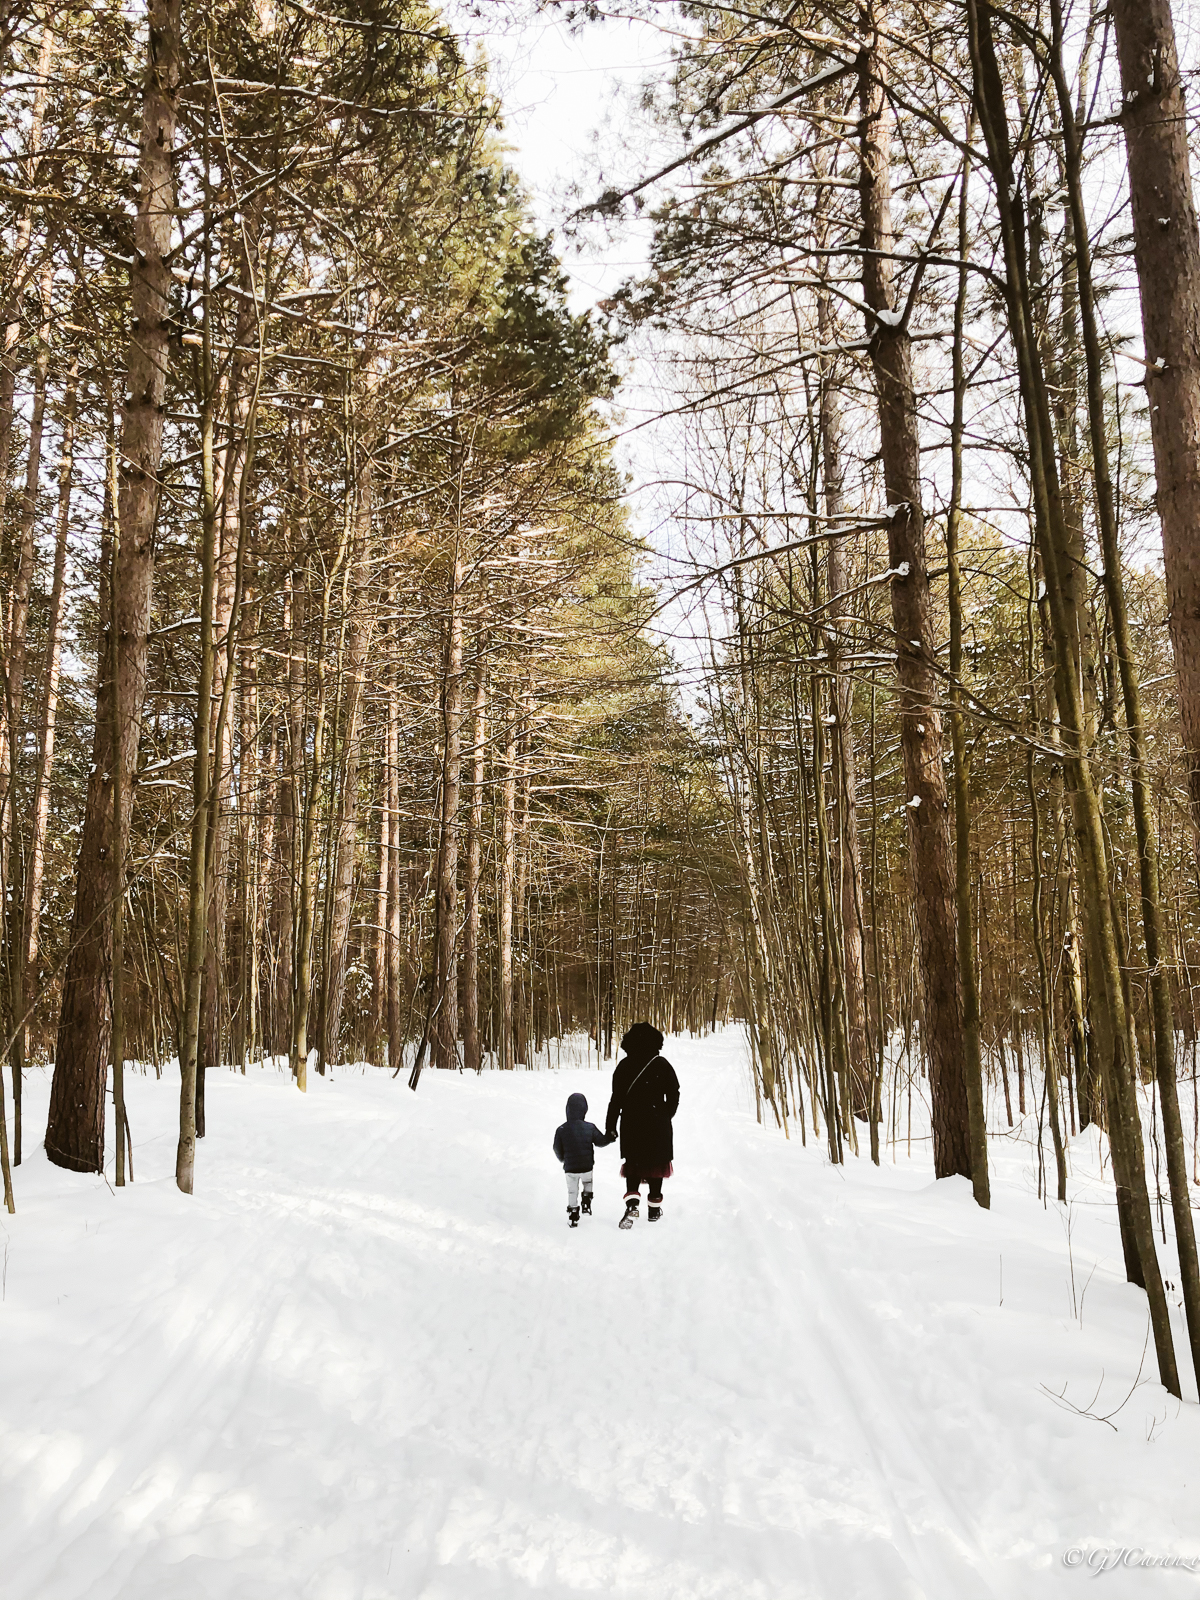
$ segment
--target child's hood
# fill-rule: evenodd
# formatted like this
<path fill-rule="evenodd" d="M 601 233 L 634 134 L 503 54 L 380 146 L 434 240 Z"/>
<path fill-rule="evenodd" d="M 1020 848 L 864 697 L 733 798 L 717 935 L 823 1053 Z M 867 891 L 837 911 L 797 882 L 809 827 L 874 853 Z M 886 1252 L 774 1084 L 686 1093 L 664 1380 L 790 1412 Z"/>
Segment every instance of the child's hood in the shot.
<path fill-rule="evenodd" d="M 580 1093 L 571 1094 L 566 1103 L 566 1113 L 568 1122 L 584 1121 L 588 1108 L 588 1103 L 586 1097 Z"/>

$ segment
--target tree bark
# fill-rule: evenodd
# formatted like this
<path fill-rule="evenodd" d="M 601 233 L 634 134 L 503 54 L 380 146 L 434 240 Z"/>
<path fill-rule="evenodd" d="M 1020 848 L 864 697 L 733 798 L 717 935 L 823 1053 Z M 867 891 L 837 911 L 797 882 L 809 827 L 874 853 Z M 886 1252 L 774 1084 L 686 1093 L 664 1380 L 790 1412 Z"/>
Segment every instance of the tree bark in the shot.
<path fill-rule="evenodd" d="M 388 963 L 388 912 L 390 824 L 388 786 L 388 738 L 385 712 L 378 771 L 377 869 L 374 900 L 375 905 L 371 944 L 371 995 L 366 1058 L 377 1066 L 383 1066 L 387 1024 Z"/>
<path fill-rule="evenodd" d="M 183 992 L 183 1025 L 180 1052 L 181 1092 L 176 1167 L 177 1188 L 184 1194 L 193 1194 L 196 1141 L 203 1135 L 203 1068 L 201 1036 L 210 885 L 207 858 L 212 846 L 211 797 L 216 786 L 209 766 L 213 743 L 212 712 L 216 649 L 213 624 L 219 586 L 215 433 L 217 409 L 212 357 L 211 249 L 206 233 L 203 338 L 199 401 L 201 425 L 201 589 L 199 607 L 200 661 L 194 726 L 193 801 L 189 843 L 188 910 Z M 204 142 L 204 165 L 208 170 L 207 127 Z M 212 224 L 206 195 L 205 229 Z M 218 723 L 217 751 L 221 743 Z"/>
<path fill-rule="evenodd" d="M 1114 0 L 1109 11 L 1115 30 L 1122 85 L 1121 121 L 1127 152 L 1134 249 L 1145 343 L 1146 381 L 1168 597 L 1168 621 L 1175 659 L 1180 712 L 1196 841 L 1200 848 L 1200 543 L 1196 540 L 1200 521 L 1200 243 L 1189 158 L 1187 113 L 1170 0 Z"/>
<path fill-rule="evenodd" d="M 1067 584 L 1071 563 L 1070 542 L 1062 511 L 1049 403 L 1032 320 L 1032 297 L 1026 268 L 1019 190 L 1014 177 L 1003 86 L 996 60 L 989 7 L 977 0 L 966 0 L 976 102 L 995 184 L 1006 276 L 1006 310 L 1016 357 L 1028 440 L 1036 535 L 1041 553 L 1056 656 L 1056 684 L 1083 892 L 1101 963 L 1095 975 L 1111 1022 L 1111 1047 L 1100 1060 L 1109 1114 L 1109 1134 L 1128 1273 L 1146 1287 L 1161 1381 L 1173 1395 L 1180 1392 L 1172 1335 L 1154 1236 L 1133 1070 L 1134 1048 L 1124 998 L 1117 928 L 1110 895 L 1103 819 L 1088 757 L 1083 702 L 1067 609 Z"/>
<path fill-rule="evenodd" d="M 367 616 L 371 505 L 369 484 L 360 487 L 359 524 L 353 584 L 353 610 L 342 677 L 345 694 L 342 731 L 343 757 L 335 841 L 331 912 L 327 934 L 328 957 L 321 1013 L 321 1065 L 335 1060 L 340 1040 L 358 840 L 358 793 L 362 735 L 361 707 L 366 660 L 370 644 L 370 622 Z"/>
<path fill-rule="evenodd" d="M 974 1198 L 982 1208 L 991 1207 L 980 1034 L 980 1009 L 973 934 L 970 841 L 970 786 L 962 685 L 962 605 L 959 548 L 963 479 L 963 441 L 966 388 L 963 345 L 967 292 L 968 208 L 969 160 L 964 158 L 960 183 L 958 245 L 961 262 L 955 306 L 952 360 L 953 390 L 951 433 L 951 494 L 946 519 L 947 573 L 948 577 L 950 709 L 955 830 L 955 898 L 959 979 L 963 1004 L 964 1071 L 970 1120 L 971 1166 Z"/>
<path fill-rule="evenodd" d="M 272 1051 L 284 1054 L 290 1049 L 292 988 L 295 933 L 295 899 L 299 868 L 299 779 L 303 758 L 302 743 L 305 690 L 304 658 L 305 646 L 305 595 L 298 568 L 285 576 L 282 627 L 288 655 L 288 665 L 277 801 L 279 819 L 277 839 L 278 871 L 272 908 L 273 943 L 276 961 L 272 999 Z"/>
<path fill-rule="evenodd" d="M 1089 424 L 1106 593 L 1120 677 L 1131 760 L 1131 778 L 1143 926 L 1154 1029 L 1153 1052 L 1161 1106 L 1173 1216 L 1194 1372 L 1200 1381 L 1200 1277 L 1176 1078 L 1174 1023 L 1168 973 L 1164 965 L 1167 942 L 1162 916 L 1159 877 L 1159 848 L 1150 787 L 1149 760 L 1132 637 L 1127 614 L 1106 431 L 1103 355 L 1092 280 L 1091 250 L 1083 199 L 1082 155 L 1063 67 L 1061 5 L 1052 0 L 1055 50 L 1054 66 L 1062 121 L 1064 163 L 1077 251 L 1080 316 L 1083 337 Z"/>
<path fill-rule="evenodd" d="M 215 466 L 219 503 L 212 627 L 214 648 L 210 721 L 211 772 L 205 864 L 206 926 L 197 1071 L 196 1120 L 198 1138 L 205 1135 L 205 1085 L 207 1070 L 221 1065 L 227 902 L 225 863 L 233 774 L 233 720 L 228 710 L 238 655 L 236 648 L 248 529 L 247 496 L 254 463 L 257 398 L 253 353 L 258 323 L 257 280 L 257 241 L 262 197 L 256 197 L 236 233 L 241 297 L 234 327 L 231 366 L 225 391 L 224 442 L 217 451 Z"/>
<path fill-rule="evenodd" d="M 260 756 L 258 651 L 261 610 L 256 600 L 251 615 L 250 640 L 241 647 L 239 674 L 240 719 L 238 776 L 239 938 L 237 997 L 233 1046 L 234 1059 L 244 1071 L 248 1055 L 252 1054 L 258 1042 L 258 1011 L 262 865 L 260 807 Z M 248 591 L 247 602 L 254 597 Z"/>
<path fill-rule="evenodd" d="M 893 290 L 890 160 L 891 119 L 885 93 L 888 71 L 881 6 L 865 11 L 862 24 L 869 41 L 860 58 L 860 191 L 863 226 L 863 291 L 869 311 L 870 356 L 877 386 L 881 448 L 889 513 L 888 540 L 892 612 L 896 638 L 899 719 L 907 801 L 910 874 L 918 931 L 918 947 L 924 994 L 925 1046 L 929 1060 L 935 1172 L 938 1177 L 973 1174 L 954 905 L 954 877 L 935 664 L 936 641 L 927 565 L 920 474 L 920 446 L 910 338 Z"/>
<path fill-rule="evenodd" d="M 835 721 L 832 737 L 836 789 L 838 890 L 852 1112 L 860 1120 L 870 1120 L 872 1075 L 867 1040 L 861 856 L 858 831 L 857 758 L 853 720 L 853 682 L 842 661 L 841 636 L 843 624 L 833 607 L 848 585 L 844 565 L 845 536 L 829 539 L 827 578 L 830 619 L 826 632 Z M 844 514 L 841 405 L 830 360 L 822 366 L 819 418 L 825 510 L 831 524 Z M 829 349 L 837 337 L 828 292 L 818 293 L 818 329 L 822 348 Z"/>
<path fill-rule="evenodd" d="M 389 1069 L 397 1073 L 403 1060 L 404 1008 L 401 1002 L 407 999 L 404 969 L 404 945 L 402 935 L 402 885 L 399 752 L 400 748 L 400 710 L 397 677 L 399 668 L 394 650 L 387 666 L 387 730 L 386 810 L 388 822 L 387 870 L 387 1045 Z M 390 595 L 389 610 L 395 612 L 395 590 Z"/>
<path fill-rule="evenodd" d="M 312 962 L 318 861 L 317 831 L 321 802 L 321 779 L 325 769 L 325 738 L 328 710 L 329 678 L 328 654 L 333 590 L 342 579 L 355 535 L 353 518 L 346 516 L 336 558 L 327 568 L 323 585 L 315 660 L 316 696 L 314 709 L 311 758 L 306 756 L 303 725 L 299 730 L 294 748 L 297 794 L 301 775 L 305 778 L 303 801 L 296 800 L 297 854 L 295 921 L 289 1064 L 298 1089 L 307 1092 L 308 1026 L 312 985 Z M 306 461 L 302 450 L 298 483 L 305 527 L 308 521 L 307 506 L 308 490 Z"/>
<path fill-rule="evenodd" d="M 37 1004 L 41 909 L 51 780 L 53 766 L 62 653 L 62 623 L 74 458 L 74 435 L 78 385 L 78 363 L 74 359 L 68 375 L 63 415 L 54 565 L 47 623 L 47 637 L 40 707 L 36 773 L 32 807 L 32 822 L 20 941 L 16 965 L 18 987 L 13 1006 L 16 1025 L 14 1072 L 14 1164 L 22 1163 L 22 1101 L 21 1076 L 28 1045 L 27 1017 Z"/>
<path fill-rule="evenodd" d="M 518 711 L 515 703 L 510 703 L 506 715 L 503 779 L 501 787 L 501 808 L 499 882 L 499 1065 L 502 1070 L 512 1070 L 514 1066 L 513 1005 L 513 927 L 515 871 L 515 833 L 517 781 Z"/>
<path fill-rule="evenodd" d="M 7 890 L 13 886 L 13 872 L 20 859 L 20 828 L 15 814 L 14 795 L 15 768 L 23 738 L 22 721 L 29 609 L 36 557 L 35 534 L 45 416 L 49 360 L 51 271 L 44 272 L 41 287 L 43 313 L 34 365 L 34 382 L 24 488 L 17 539 L 17 564 L 11 596 L 5 642 L 4 703 L 0 731 L 0 884 Z"/>
<path fill-rule="evenodd" d="M 461 748 L 463 649 L 462 586 L 463 566 L 459 538 L 456 532 L 449 588 L 442 707 L 443 760 L 442 765 L 442 796 L 437 873 L 438 935 L 435 965 L 435 1010 L 431 1061 L 438 1068 L 457 1067 L 458 1016 L 457 915 L 458 842 L 461 783 Z"/>
<path fill-rule="evenodd" d="M 125 794 L 132 797 L 144 696 L 167 371 L 169 366 L 170 252 L 175 202 L 172 157 L 181 62 L 180 0 L 150 0 L 147 70 L 143 93 L 139 201 L 135 229 L 137 256 L 130 277 L 132 332 L 127 362 L 127 397 L 122 418 L 117 516 L 121 532 L 121 559 L 112 584 L 111 621 L 120 641 L 122 726 L 119 750 L 113 750 L 111 674 L 101 669 L 91 767 L 76 878 L 77 886 L 45 1146 L 51 1162 L 77 1171 L 102 1171 L 104 1147 L 104 1105 L 111 1023 L 110 1001 L 112 924 L 108 862 L 111 849 L 126 850 L 131 805 L 124 807 L 122 838 L 112 838 L 112 777 L 114 760 L 119 760 Z"/>
<path fill-rule="evenodd" d="M 36 558 L 35 532 L 48 377 L 52 273 L 48 266 L 41 281 L 43 312 L 35 361 L 35 381 L 27 457 L 27 467 L 18 538 L 17 567 L 10 606 L 5 655 L 5 701 L 0 722 L 0 886 L 23 904 L 26 892 L 25 873 L 19 871 L 22 864 L 21 829 L 16 812 L 15 766 L 23 741 L 23 715 L 29 605 Z M 11 1058 L 14 1106 L 13 1145 L 14 1164 L 20 1165 L 22 1150 L 22 1091 L 26 1041 L 23 919 L 15 929 L 18 941 L 16 953 L 10 960 L 10 992 L 13 1039 Z M 37 816 L 37 794 L 32 815 Z"/>
<path fill-rule="evenodd" d="M 463 974 L 464 1017 L 463 1022 L 464 1068 L 478 1072 L 482 1066 L 482 1052 L 479 1021 L 479 956 L 482 825 L 486 746 L 486 721 L 487 703 L 486 660 L 481 639 L 477 644 L 472 729 L 472 783 L 467 832 L 464 895 Z"/>

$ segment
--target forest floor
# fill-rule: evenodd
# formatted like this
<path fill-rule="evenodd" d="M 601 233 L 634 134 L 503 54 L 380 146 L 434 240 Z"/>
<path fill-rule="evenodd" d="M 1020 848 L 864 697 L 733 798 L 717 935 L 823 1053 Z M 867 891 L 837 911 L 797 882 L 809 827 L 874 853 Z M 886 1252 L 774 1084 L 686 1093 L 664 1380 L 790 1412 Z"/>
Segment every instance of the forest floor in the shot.
<path fill-rule="evenodd" d="M 1171 1400 L 1154 1380 L 1144 1296 L 1123 1283 L 1110 1190 L 1097 1182 L 1093 1141 L 1075 1142 L 1070 1223 L 1040 1203 L 1028 1140 L 996 1139 L 993 1211 L 980 1213 L 964 1180 L 933 1183 L 924 1145 L 875 1169 L 863 1158 L 834 1169 L 819 1145 L 756 1123 L 740 1033 L 668 1041 L 683 1090 L 663 1222 L 622 1233 L 617 1152 L 598 1153 L 596 1214 L 571 1232 L 551 1140 L 568 1092 L 581 1089 L 602 1121 L 608 1080 L 591 1065 L 477 1078 L 427 1071 L 416 1095 L 384 1072 L 341 1069 L 301 1097 L 275 1069 L 212 1076 L 194 1199 L 173 1187 L 175 1079 L 133 1076 L 129 1092 L 137 1181 L 127 1192 L 50 1167 L 38 1149 L 18 1172 L 20 1212 L 0 1230 L 0 1590 L 7 1600 L 506 1600 L 603 1595 L 619 1600 L 967 1600 L 1085 1593 L 1096 1569 L 1067 1563 L 1092 1550 L 1200 1558 L 1200 1407 Z M 1113 1597 L 1175 1596 L 1200 1584 L 1197 1571 L 1123 1566 L 1098 1578 Z M 27 1088 L 28 1126 L 41 1130 L 48 1083 L 35 1071 Z"/>

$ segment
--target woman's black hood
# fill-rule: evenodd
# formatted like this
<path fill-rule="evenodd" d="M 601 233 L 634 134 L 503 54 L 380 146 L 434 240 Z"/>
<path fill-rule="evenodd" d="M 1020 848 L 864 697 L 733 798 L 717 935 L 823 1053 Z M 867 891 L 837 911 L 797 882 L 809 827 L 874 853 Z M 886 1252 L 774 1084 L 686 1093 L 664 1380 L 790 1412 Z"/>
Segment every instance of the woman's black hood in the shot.
<path fill-rule="evenodd" d="M 647 1022 L 639 1022 L 632 1025 L 626 1032 L 620 1042 L 620 1046 L 631 1059 L 637 1061 L 648 1061 L 658 1054 L 662 1047 L 664 1040 L 664 1035 Z"/>

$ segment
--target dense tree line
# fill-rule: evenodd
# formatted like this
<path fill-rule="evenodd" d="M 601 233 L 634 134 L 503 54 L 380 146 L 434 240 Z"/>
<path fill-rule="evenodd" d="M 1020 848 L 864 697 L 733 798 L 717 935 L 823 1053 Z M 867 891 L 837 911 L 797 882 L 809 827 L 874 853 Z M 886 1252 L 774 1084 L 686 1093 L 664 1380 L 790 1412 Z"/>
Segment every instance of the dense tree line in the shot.
<path fill-rule="evenodd" d="M 614 1019 L 636 1007 L 679 1025 L 712 1015 L 722 955 L 701 837 L 715 822 L 657 653 L 638 630 L 648 605 L 598 407 L 615 382 L 603 336 L 567 306 L 565 278 L 501 154 L 498 108 L 450 29 L 426 6 L 153 0 L 146 8 L 13 6 L 6 11 L 3 173 L 5 340 L 0 378 L 5 690 L 0 727 L 0 865 L 6 893 L 3 1006 L 14 1165 L 22 1159 L 22 1075 L 31 1058 L 54 1062 L 46 1153 L 73 1170 L 103 1170 L 106 1102 L 115 1107 L 117 1185 L 136 1144 L 123 1108 L 125 1061 L 181 1064 L 179 1187 L 191 1191 L 208 1070 L 285 1056 L 297 1083 L 349 1056 L 407 1068 L 526 1064 L 547 1039 L 586 1026 L 611 1054 Z M 6 1199 L 12 1205 L 8 1129 L 2 1126 Z"/>
<path fill-rule="evenodd" d="M 686 144 L 662 169 L 596 186 L 603 215 L 654 199 L 653 269 L 613 300 L 610 326 L 650 351 L 671 401 L 655 432 L 662 517 L 687 548 L 665 594 L 700 683 L 688 718 L 647 624 L 662 613 L 644 582 L 607 429 L 615 379 L 608 333 L 568 309 L 564 275 L 501 156 L 498 107 L 450 28 L 424 4 L 151 0 L 145 9 L 14 4 L 0 9 L 4 336 L 0 365 L 2 1015 L 11 1121 L 0 1125 L 7 1202 L 23 1142 L 21 1087 L 28 1060 L 54 1062 L 47 1154 L 66 1168 L 101 1171 L 110 1094 L 119 1185 L 135 1147 L 122 1096 L 125 1061 L 180 1064 L 179 1186 L 191 1191 L 209 1070 L 284 1057 L 297 1084 L 350 1056 L 405 1070 L 526 1063 L 550 1039 L 589 1030 L 601 1055 L 637 1014 L 670 1029 L 747 1018 L 760 1114 L 822 1140 L 832 1161 L 912 1141 L 912 1097 L 927 1096 L 933 1166 L 989 1204 L 988 1124 L 1035 1123 L 1041 1192 L 1065 1198 L 1071 1139 L 1096 1124 L 1107 1138 L 1126 1273 L 1147 1291 L 1161 1380 L 1177 1394 L 1179 1377 L 1159 1247 L 1173 1222 L 1188 1340 L 1200 1365 L 1200 1297 L 1190 1191 L 1196 1176 L 1200 619 L 1192 538 L 1200 479 L 1200 260 L 1182 85 L 1169 4 L 891 0 L 670 8 L 676 63 L 649 103 Z"/>
<path fill-rule="evenodd" d="M 1162 1382 L 1180 1387 L 1156 1234 L 1173 1214 L 1188 1338 L 1200 1369 L 1200 1298 L 1190 1192 L 1196 1155 L 1197 737 L 1194 498 L 1200 488 L 1200 260 L 1181 73 L 1169 4 L 818 2 L 811 5 L 680 6 L 673 73 L 650 103 L 683 152 L 657 170 L 617 174 L 588 214 L 613 217 L 653 200 L 653 268 L 610 306 L 673 366 L 675 459 L 660 488 L 664 519 L 686 530 L 693 635 L 707 641 L 708 750 L 722 768 L 743 902 L 742 975 L 763 1101 L 827 1138 L 830 1157 L 896 1136 L 914 1050 L 928 1091 L 935 1171 L 970 1177 L 979 1204 L 989 1204 L 987 1101 L 1003 1092 L 1004 1116 L 1036 1111 L 1046 1187 L 1065 1200 L 1070 1137 L 1098 1123 L 1109 1140 L 1127 1276 L 1147 1290 Z M 1179 1073 L 1190 1074 L 1189 1128 L 1180 1105 Z M 1150 558 L 1161 532 L 1165 583 Z"/>

